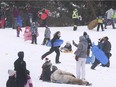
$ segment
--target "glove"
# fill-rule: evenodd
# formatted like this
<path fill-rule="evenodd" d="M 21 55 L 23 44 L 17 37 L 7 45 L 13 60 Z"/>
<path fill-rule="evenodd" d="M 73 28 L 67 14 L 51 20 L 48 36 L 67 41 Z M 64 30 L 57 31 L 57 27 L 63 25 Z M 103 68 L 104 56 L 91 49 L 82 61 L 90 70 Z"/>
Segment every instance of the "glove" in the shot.
<path fill-rule="evenodd" d="M 75 55 L 75 60 L 78 61 L 78 57 L 76 56 Z"/>

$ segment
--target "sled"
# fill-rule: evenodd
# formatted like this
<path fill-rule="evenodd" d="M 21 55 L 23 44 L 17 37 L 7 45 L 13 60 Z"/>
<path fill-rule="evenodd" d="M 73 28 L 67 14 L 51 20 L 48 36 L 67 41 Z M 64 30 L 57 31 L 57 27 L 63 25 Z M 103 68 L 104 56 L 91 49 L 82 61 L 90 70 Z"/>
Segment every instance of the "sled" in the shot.
<path fill-rule="evenodd" d="M 59 50 L 63 53 L 72 53 L 74 51 L 67 51 L 62 49 L 61 51 L 61 49 Z"/>
<path fill-rule="evenodd" d="M 63 44 L 63 40 L 59 39 L 58 39 L 53 43 L 53 47 L 61 46 Z M 51 41 L 52 40 L 49 40 L 46 46 L 52 47 L 50 46 L 52 46 Z"/>
<path fill-rule="evenodd" d="M 98 21 L 99 20 L 95 19 L 93 20 L 89 23 L 87 27 L 88 27 L 89 30 L 91 30 L 95 28 L 98 24 Z"/>
<path fill-rule="evenodd" d="M 104 52 L 95 45 L 94 46 L 93 44 L 91 49 L 93 54 L 96 58 L 97 59 L 103 64 L 104 64 L 104 65 L 108 63 L 108 59 Z"/>
<path fill-rule="evenodd" d="M 86 64 L 93 64 L 95 59 L 93 53 L 91 57 L 87 56 L 86 60 Z"/>

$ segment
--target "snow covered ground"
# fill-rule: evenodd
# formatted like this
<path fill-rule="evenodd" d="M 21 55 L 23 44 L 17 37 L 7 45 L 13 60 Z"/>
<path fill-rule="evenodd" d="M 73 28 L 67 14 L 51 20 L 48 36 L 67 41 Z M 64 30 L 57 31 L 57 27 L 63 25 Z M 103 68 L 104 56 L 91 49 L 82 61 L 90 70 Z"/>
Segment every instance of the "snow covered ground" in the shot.
<path fill-rule="evenodd" d="M 41 73 L 41 67 L 44 62 L 44 60 L 41 60 L 41 55 L 48 51 L 51 48 L 41 45 L 41 44 L 43 40 L 44 32 L 45 28 L 38 28 L 39 34 L 38 40 L 38 44 L 37 45 L 31 44 L 30 45 L 31 41 L 24 41 L 23 37 L 24 29 L 25 28 L 22 28 L 23 30 L 20 35 L 20 37 L 16 37 L 16 30 L 9 28 L 5 28 L 7 29 L 0 29 L 0 70 L 0 78 L 1 78 L 0 82 L 0 86 L 2 87 L 6 87 L 6 82 L 8 78 L 8 69 L 14 69 L 14 64 L 13 66 L 14 61 L 18 58 L 17 53 L 20 51 L 24 51 L 25 55 L 24 61 L 25 60 L 27 64 L 27 69 L 31 71 L 30 72 L 32 79 L 34 87 L 86 87 L 84 86 L 75 85 L 65 84 L 60 84 L 44 82 L 38 79 Z M 86 80 L 87 80 L 93 84 L 91 87 L 116 87 L 116 59 L 116 55 L 115 51 L 116 47 L 116 38 L 115 40 L 116 34 L 116 30 L 112 29 L 111 25 L 110 27 L 109 25 L 106 30 L 102 32 L 102 31 L 97 32 L 96 29 L 96 28 L 93 30 L 89 30 L 88 31 L 87 26 L 79 26 L 77 30 L 78 31 L 74 31 L 73 32 L 72 27 L 50 27 L 52 33 L 51 36 L 57 31 L 61 31 L 61 39 L 65 40 L 62 46 L 66 45 L 65 44 L 65 42 L 69 41 L 72 43 L 72 39 L 73 41 L 74 39 L 77 44 L 79 40 L 79 36 L 81 36 L 85 30 L 88 33 L 93 43 L 94 41 L 96 45 L 98 40 L 98 39 L 105 36 L 108 36 L 110 41 L 112 45 L 112 51 L 111 49 L 112 56 L 110 60 L 111 61 L 111 65 L 110 68 L 98 66 L 97 65 L 96 70 L 91 70 L 90 68 L 91 64 L 86 64 Z M 73 73 L 75 76 L 76 74 L 76 62 L 74 58 L 74 53 L 67 53 L 61 53 L 60 58 L 61 64 L 55 64 L 55 53 L 50 54 L 48 57 L 51 61 L 53 65 L 55 65 L 60 69 Z M 77 49 L 73 46 L 73 52 Z"/>

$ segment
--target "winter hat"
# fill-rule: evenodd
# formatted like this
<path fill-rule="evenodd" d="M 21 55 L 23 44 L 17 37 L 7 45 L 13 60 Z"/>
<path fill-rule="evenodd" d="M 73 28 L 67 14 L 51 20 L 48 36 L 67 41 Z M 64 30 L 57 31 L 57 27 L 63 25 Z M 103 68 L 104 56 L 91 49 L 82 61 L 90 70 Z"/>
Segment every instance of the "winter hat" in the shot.
<path fill-rule="evenodd" d="M 109 40 L 109 38 L 107 36 L 103 37 L 107 40 Z"/>
<path fill-rule="evenodd" d="M 80 36 L 79 39 L 79 41 L 85 41 L 86 40 L 84 36 Z"/>
<path fill-rule="evenodd" d="M 45 62 L 50 61 L 49 58 L 45 58 Z"/>
<path fill-rule="evenodd" d="M 18 52 L 19 59 L 20 58 L 22 58 L 22 60 L 24 56 L 24 52 L 22 51 Z"/>
<path fill-rule="evenodd" d="M 88 34 L 86 33 L 85 31 L 83 34 L 84 36 Z"/>
<path fill-rule="evenodd" d="M 16 71 L 14 70 L 8 70 L 9 77 L 10 76 L 12 76 L 16 74 Z"/>

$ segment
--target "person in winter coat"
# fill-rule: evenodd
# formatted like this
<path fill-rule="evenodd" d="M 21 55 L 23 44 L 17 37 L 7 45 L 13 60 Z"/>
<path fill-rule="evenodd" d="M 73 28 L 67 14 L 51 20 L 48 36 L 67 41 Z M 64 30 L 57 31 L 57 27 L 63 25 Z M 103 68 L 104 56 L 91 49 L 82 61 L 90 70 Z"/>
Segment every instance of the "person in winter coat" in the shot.
<path fill-rule="evenodd" d="M 51 32 L 49 28 L 48 27 L 47 25 L 44 33 L 44 39 L 42 45 L 47 45 L 47 44 L 51 37 Z"/>
<path fill-rule="evenodd" d="M 16 71 L 14 70 L 8 70 L 9 77 L 6 83 L 6 87 L 16 87 Z"/>
<path fill-rule="evenodd" d="M 78 10 L 76 9 L 74 9 L 72 14 L 72 18 L 74 22 L 74 25 L 73 30 L 76 31 L 77 30 L 77 26 L 79 22 L 80 19 L 82 19 L 80 15 L 79 17 Z"/>
<path fill-rule="evenodd" d="M 85 78 L 85 67 L 87 54 L 87 50 L 88 44 L 84 36 L 80 36 L 79 38 L 79 42 L 77 50 L 75 54 L 76 64 L 76 70 L 77 78 L 80 79 L 84 80 Z M 82 72 L 81 73 L 81 71 L 82 71 Z"/>
<path fill-rule="evenodd" d="M 50 58 L 45 58 L 45 62 L 42 66 L 42 72 L 40 78 L 40 80 L 44 81 L 48 81 L 49 83 L 50 79 L 51 73 L 51 68 L 52 64 L 50 60 L 48 59 Z"/>
<path fill-rule="evenodd" d="M 91 69 L 95 70 L 95 69 L 100 63 L 100 62 L 95 56 L 95 60 L 91 67 Z M 102 51 L 104 40 L 104 38 L 100 38 L 99 40 L 98 38 L 98 45 L 97 45 L 99 49 L 101 49 Z"/>
<path fill-rule="evenodd" d="M 107 24 L 110 20 L 113 28 L 114 30 L 115 28 L 114 23 L 112 19 L 114 12 L 115 11 L 111 8 L 107 11 L 106 12 L 107 15 L 106 18 L 107 16 L 105 24 L 105 29 L 107 29 L 106 26 L 107 28 Z"/>
<path fill-rule="evenodd" d="M 1 21 L 0 19 L 1 23 L 1 28 L 5 28 L 5 25 L 6 13 L 4 8 L 2 8 L 0 9 L 1 19 L 0 17 Z"/>
<path fill-rule="evenodd" d="M 14 5 L 13 4 L 12 15 L 13 16 L 12 19 L 13 17 L 12 22 L 13 22 L 12 25 L 13 29 L 16 29 L 17 23 L 17 19 L 19 15 L 19 11 L 17 7 Z"/>
<path fill-rule="evenodd" d="M 23 87 L 33 87 L 32 80 L 30 75 L 30 71 L 28 70 L 26 71 L 27 75 L 27 82 L 25 86 Z"/>
<path fill-rule="evenodd" d="M 63 52 L 71 52 L 72 50 L 72 46 L 70 42 L 66 42 L 66 45 L 65 46 L 60 48 L 60 51 Z"/>
<path fill-rule="evenodd" d="M 84 32 L 83 35 L 87 41 L 88 45 L 87 52 L 87 56 L 90 56 L 90 49 L 92 45 L 91 40 L 88 34 L 86 33 L 88 32 Z"/>
<path fill-rule="evenodd" d="M 39 14 L 42 21 L 42 25 L 40 26 L 44 26 L 43 27 L 47 25 L 47 21 L 49 12 L 49 10 L 44 8 L 42 10 L 42 14 L 40 11 Z"/>
<path fill-rule="evenodd" d="M 19 51 L 18 53 L 18 57 L 19 57 L 14 63 L 14 70 L 16 70 L 16 76 L 17 74 L 16 79 L 16 84 L 17 86 L 15 87 L 24 87 L 25 84 L 26 86 L 27 80 L 27 76 L 26 69 L 27 71 L 26 66 L 26 62 L 22 59 L 24 59 L 24 52 L 23 51 Z"/>
<path fill-rule="evenodd" d="M 16 31 L 17 29 L 17 37 L 20 37 L 20 31 L 22 31 L 21 26 L 18 24 Z"/>
<path fill-rule="evenodd" d="M 26 26 L 24 33 L 24 39 L 25 41 L 30 40 L 32 40 L 32 36 L 30 28 L 30 26 Z"/>
<path fill-rule="evenodd" d="M 99 31 L 100 25 L 103 32 L 104 31 L 103 26 L 103 20 L 104 20 L 102 16 L 100 14 L 100 17 L 99 15 L 97 19 L 98 21 L 97 31 Z"/>
<path fill-rule="evenodd" d="M 105 65 L 101 65 L 103 66 L 110 67 L 110 62 L 111 52 L 110 54 L 111 48 L 111 44 L 108 37 L 107 36 L 105 37 L 104 38 L 103 48 L 102 49 L 105 54 L 108 58 L 108 63 Z"/>
<path fill-rule="evenodd" d="M 59 69 L 55 66 L 52 66 L 52 71 L 51 78 L 51 82 L 55 83 L 59 83 L 72 84 L 85 85 L 87 86 L 92 85 L 92 84 L 87 81 L 84 81 L 75 77 L 72 73 L 64 71 Z"/>
<path fill-rule="evenodd" d="M 37 44 L 37 42 L 38 30 L 36 25 L 34 21 L 31 26 L 32 39 L 32 40 L 31 44 L 35 44 L 33 43 Z"/>
<path fill-rule="evenodd" d="M 55 41 L 55 40 L 60 39 L 61 35 L 61 33 L 62 32 L 58 31 L 54 34 L 54 36 L 51 41 L 52 46 L 51 47 L 49 51 L 42 55 L 41 59 L 43 60 L 46 56 L 54 52 L 55 50 L 56 54 L 56 58 L 55 61 L 57 64 L 62 62 L 59 61 L 60 52 L 59 49 L 60 46 L 58 46 L 54 47 L 53 44 Z"/>

